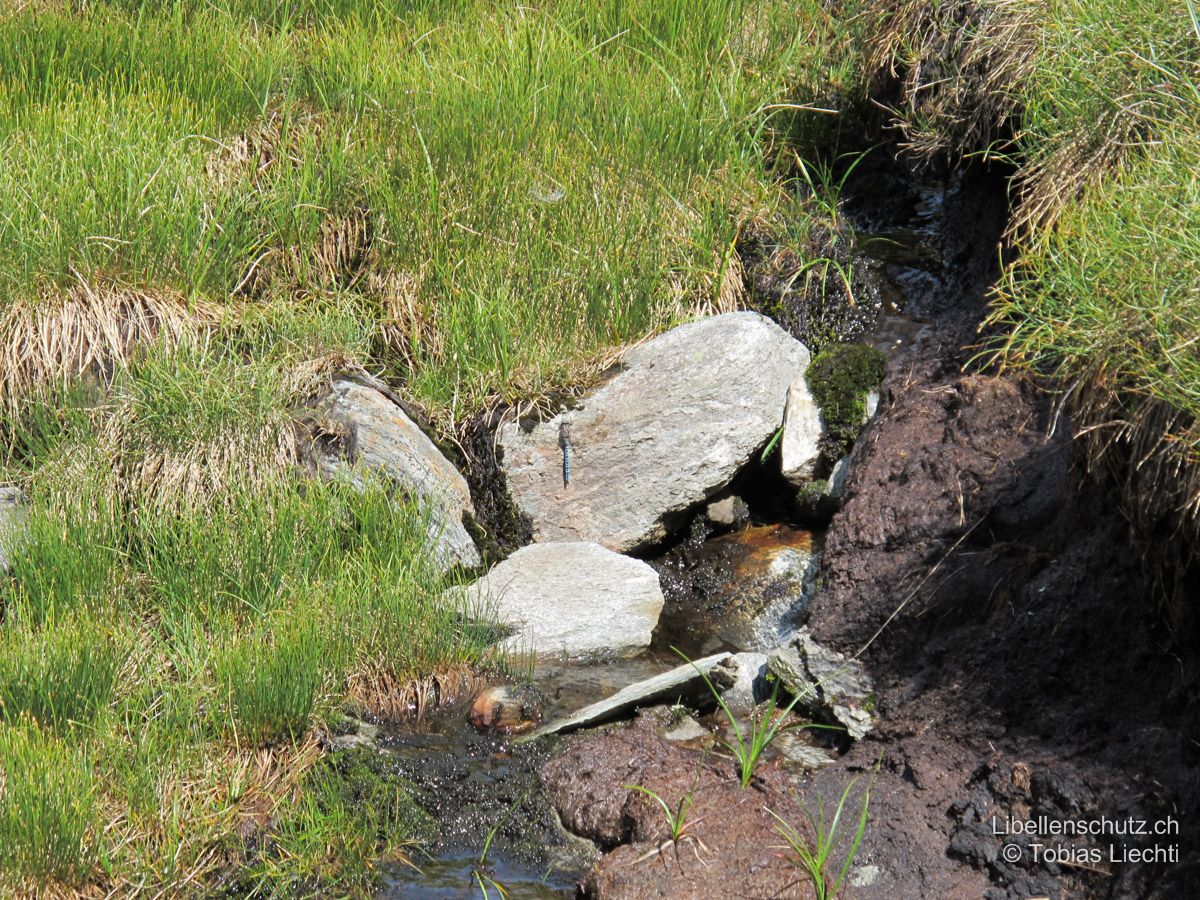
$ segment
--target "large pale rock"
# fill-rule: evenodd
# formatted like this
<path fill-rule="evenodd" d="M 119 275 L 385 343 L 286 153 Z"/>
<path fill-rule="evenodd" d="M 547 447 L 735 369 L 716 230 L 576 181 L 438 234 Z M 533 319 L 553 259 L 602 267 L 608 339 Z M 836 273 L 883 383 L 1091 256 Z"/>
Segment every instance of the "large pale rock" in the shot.
<path fill-rule="evenodd" d="M 524 546 L 477 581 L 462 590 L 467 605 L 485 617 L 509 628 L 513 633 L 504 643 L 506 650 L 573 657 L 604 654 L 629 654 L 648 646 L 662 609 L 663 597 L 657 573 L 646 563 L 621 555 L 591 542 L 553 542 Z"/>
<path fill-rule="evenodd" d="M 789 388 L 784 419 L 780 453 L 782 474 L 790 482 L 798 486 L 813 479 L 821 456 L 820 439 L 824 431 L 819 408 L 807 384 L 807 372 L 803 371 L 796 376 Z"/>
<path fill-rule="evenodd" d="M 727 674 L 718 679 L 718 665 L 730 659 L 730 653 L 721 653 L 682 665 L 646 680 L 627 686 L 610 697 L 587 706 L 570 715 L 550 722 L 528 735 L 527 741 L 551 734 L 563 733 L 607 722 L 659 702 L 674 702 L 679 699 L 694 700 L 700 699 L 714 700 L 704 676 L 708 675 L 716 690 L 722 690 L 729 682 Z"/>
<path fill-rule="evenodd" d="M 768 319 L 755 313 L 738 311 L 677 327 L 628 353 L 621 372 L 571 410 L 528 429 L 512 422 L 499 432 L 512 497 L 532 521 L 535 541 L 591 540 L 622 552 L 665 538 L 670 518 L 720 491 L 781 426 L 789 384 L 810 362 L 807 349 Z M 570 479 L 564 479 L 563 437 L 570 452 Z"/>
<path fill-rule="evenodd" d="M 11 487 L 0 487 L 0 571 L 8 571 L 9 564 L 6 546 L 10 546 L 16 535 L 24 514 L 22 493 L 19 489 Z"/>
<path fill-rule="evenodd" d="M 468 486 L 464 478 L 435 445 L 393 400 L 375 388 L 347 380 L 338 380 L 319 407 L 327 421 L 325 426 L 342 431 L 344 439 L 339 450 L 321 453 L 319 459 L 322 470 L 327 476 L 359 479 L 363 471 L 377 471 L 386 475 L 418 501 L 426 505 L 430 514 L 430 534 L 442 565 L 476 567 L 481 561 L 478 551 L 463 523 L 464 514 L 474 514 Z"/>

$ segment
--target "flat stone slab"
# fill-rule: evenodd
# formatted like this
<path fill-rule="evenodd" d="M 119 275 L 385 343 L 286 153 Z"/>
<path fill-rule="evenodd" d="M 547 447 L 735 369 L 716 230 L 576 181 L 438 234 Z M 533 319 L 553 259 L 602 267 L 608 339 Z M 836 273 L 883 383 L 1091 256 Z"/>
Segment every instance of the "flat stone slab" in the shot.
<path fill-rule="evenodd" d="M 411 495 L 413 499 L 428 506 L 430 517 L 429 532 L 439 561 L 445 567 L 461 566 L 473 569 L 481 564 L 480 555 L 463 522 L 464 514 L 475 515 L 467 482 L 454 466 L 395 401 L 379 390 L 350 380 L 334 381 L 331 392 L 318 406 L 329 424 L 343 432 L 342 451 L 322 453 L 318 459 L 323 473 L 330 477 L 349 477 L 358 481 L 363 470 L 381 472 Z"/>
<path fill-rule="evenodd" d="M 873 683 L 860 662 L 817 644 L 812 638 L 808 628 L 803 628 L 790 645 L 775 650 L 769 655 L 768 669 L 798 701 L 796 708 L 826 722 L 843 726 L 851 738 L 859 741 L 873 728 L 875 720 L 874 712 L 875 692 Z"/>
<path fill-rule="evenodd" d="M 521 740 L 531 740 L 548 735 L 568 732 L 605 723 L 637 709 L 661 702 L 673 701 L 678 698 L 710 693 L 700 673 L 709 674 L 719 664 L 730 658 L 731 654 L 725 652 L 700 659 L 622 689 L 610 697 L 587 706 L 570 715 L 548 723 Z M 721 690 L 722 684 L 714 684 Z"/>
<path fill-rule="evenodd" d="M 471 585 L 460 590 L 460 595 L 477 615 L 507 627 L 513 632 L 502 644 L 503 649 L 545 656 L 585 657 L 593 655 L 633 653 L 649 645 L 664 603 L 657 572 L 645 562 L 627 557 L 590 542 L 551 542 L 523 547 Z"/>
<path fill-rule="evenodd" d="M 790 384 L 809 364 L 809 351 L 769 319 L 748 311 L 706 318 L 673 329 L 629 352 L 619 373 L 574 408 L 536 425 L 507 422 L 498 433 L 513 501 L 530 517 L 535 541 L 590 540 L 622 552 L 659 541 L 667 535 L 671 518 L 721 491 L 781 426 Z M 569 480 L 563 462 L 569 455 Z"/>

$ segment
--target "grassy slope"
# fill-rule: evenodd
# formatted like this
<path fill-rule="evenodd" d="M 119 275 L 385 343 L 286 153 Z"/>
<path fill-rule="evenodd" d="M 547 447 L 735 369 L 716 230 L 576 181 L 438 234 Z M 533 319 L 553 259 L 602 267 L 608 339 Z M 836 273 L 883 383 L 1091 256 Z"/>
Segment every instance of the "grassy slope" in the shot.
<path fill-rule="evenodd" d="M 328 372 L 356 361 L 380 370 L 447 429 L 492 397 L 524 399 L 584 376 L 605 353 L 681 318 L 737 302 L 740 285 L 732 250 L 742 220 L 798 211 L 771 177 L 775 135 L 795 129 L 795 111 L 768 106 L 824 73 L 815 5 L 768 0 L 565 0 L 516 6 L 472 0 L 93 0 L 36 0 L 0 10 L 0 413 L 7 479 L 22 484 L 31 500 L 26 541 L 12 551 L 12 577 L 1 580 L 0 681 L 0 878 L 4 890 L 186 892 L 227 870 L 250 866 L 260 891 L 292 893 L 323 878 L 359 890 L 372 862 L 419 832 L 413 815 L 380 816 L 338 801 L 336 788 L 305 775 L 318 755 L 313 735 L 348 702 L 383 711 L 402 706 L 420 679 L 490 662 L 485 636 L 461 625 L 426 557 L 419 510 L 395 510 L 382 486 L 363 493 L 295 481 L 295 409 Z M 267 854 L 248 860 L 241 836 L 268 827 Z"/>

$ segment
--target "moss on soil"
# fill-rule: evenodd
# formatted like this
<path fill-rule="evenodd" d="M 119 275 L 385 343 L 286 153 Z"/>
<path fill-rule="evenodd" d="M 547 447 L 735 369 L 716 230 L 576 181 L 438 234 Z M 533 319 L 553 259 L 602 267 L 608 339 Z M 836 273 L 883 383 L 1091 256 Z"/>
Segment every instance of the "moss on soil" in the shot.
<path fill-rule="evenodd" d="M 831 458 L 837 458 L 849 451 L 862 428 L 868 394 L 881 383 L 886 367 L 886 355 L 881 351 L 865 344 L 840 344 L 823 351 L 814 358 L 807 372 L 808 385 L 820 409 L 826 430 L 827 445 L 823 450 Z"/>

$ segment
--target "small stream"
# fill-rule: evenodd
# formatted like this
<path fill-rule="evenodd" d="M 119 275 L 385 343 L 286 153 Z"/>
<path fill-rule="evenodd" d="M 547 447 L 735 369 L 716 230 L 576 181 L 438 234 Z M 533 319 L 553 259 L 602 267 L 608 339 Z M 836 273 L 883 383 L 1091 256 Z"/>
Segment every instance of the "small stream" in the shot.
<path fill-rule="evenodd" d="M 658 548 L 646 559 L 658 570 L 666 602 L 651 648 L 634 658 L 599 661 L 548 661 L 536 666 L 528 689 L 546 719 L 568 713 L 680 664 L 676 650 L 692 658 L 721 651 L 766 650 L 802 623 L 818 572 L 823 533 L 820 523 L 799 521 L 786 500 L 792 493 L 768 464 L 753 465 L 726 493 L 741 502 L 736 520 L 714 523 L 702 508 L 674 543 Z M 397 775 L 414 784 L 418 801 L 432 814 L 440 831 L 437 840 L 412 858 L 414 865 L 393 864 L 384 874 L 380 898 L 470 898 L 506 896 L 515 900 L 576 896 L 576 884 L 594 861 L 595 848 L 565 832 L 540 786 L 538 770 L 552 756 L 554 739 L 519 745 L 496 733 L 478 733 L 468 722 L 465 702 L 414 724 L 383 726 L 375 740 Z M 939 235 L 942 209 L 955 184 L 910 182 L 904 200 L 881 203 L 869 193 L 848 198 L 848 207 L 856 228 L 855 257 L 879 311 L 873 325 L 857 339 L 889 353 L 918 339 L 927 327 L 922 321 L 944 286 L 947 266 Z M 698 746 L 715 744 L 725 723 L 710 711 L 662 710 L 663 730 Z M 778 741 L 768 752 L 802 769 L 814 766 L 828 750 L 804 735 Z M 487 879 L 504 886 L 502 894 Z"/>

